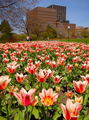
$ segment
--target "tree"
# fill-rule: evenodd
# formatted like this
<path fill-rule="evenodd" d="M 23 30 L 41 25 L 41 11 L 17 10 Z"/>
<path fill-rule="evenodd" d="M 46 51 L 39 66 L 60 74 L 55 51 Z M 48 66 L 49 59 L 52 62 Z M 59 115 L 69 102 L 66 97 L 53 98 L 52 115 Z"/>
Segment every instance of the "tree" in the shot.
<path fill-rule="evenodd" d="M 12 28 L 16 30 L 14 31 L 18 30 L 18 31 L 27 33 L 28 32 L 25 19 L 26 19 L 26 15 L 27 11 L 31 9 L 37 4 L 39 0 L 0 0 L 0 20 L 2 20 L 6 19 L 11 25 L 12 26 L 14 27 Z"/>
<path fill-rule="evenodd" d="M 6 43 L 4 42 L 9 42 L 13 41 L 13 36 L 12 29 L 8 21 L 7 20 L 3 20 L 0 25 L 0 31 L 2 34 L 0 40 L 0 42 Z"/>
<path fill-rule="evenodd" d="M 9 3 L 5 5 L 4 5 L 2 1 L 0 1 L 1 5 L 0 4 L 0 8 L 6 8 L 16 3 L 18 0 L 14 1 L 12 1 Z"/>
<path fill-rule="evenodd" d="M 1 23 L 0 28 L 0 32 L 3 34 L 7 33 L 11 33 L 12 29 L 8 21 L 7 20 L 3 20 Z"/>
<path fill-rule="evenodd" d="M 29 33 L 35 34 L 37 37 L 37 39 L 40 35 L 42 31 L 42 27 L 41 23 L 36 23 L 35 20 L 31 23 L 33 24 L 30 24 L 30 26 L 28 28 Z"/>
<path fill-rule="evenodd" d="M 57 37 L 57 33 L 56 30 L 49 25 L 48 24 L 45 32 L 47 32 L 49 38 L 56 38 Z"/>
<path fill-rule="evenodd" d="M 80 32 L 82 33 L 80 33 L 82 37 L 87 38 L 89 37 L 89 31 L 85 29 Z"/>

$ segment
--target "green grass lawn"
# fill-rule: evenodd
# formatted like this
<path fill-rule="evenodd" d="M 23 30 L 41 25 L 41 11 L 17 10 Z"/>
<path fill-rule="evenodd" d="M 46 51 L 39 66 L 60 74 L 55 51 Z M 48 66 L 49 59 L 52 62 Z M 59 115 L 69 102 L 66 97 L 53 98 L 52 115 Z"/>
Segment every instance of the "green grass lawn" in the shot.
<path fill-rule="evenodd" d="M 60 40 L 60 41 L 69 42 L 75 42 L 82 43 L 89 44 L 89 38 L 85 39 L 71 39 L 67 40 L 69 39 Z"/>
<path fill-rule="evenodd" d="M 48 41 L 55 41 L 58 40 L 56 41 L 69 42 L 75 42 L 82 43 L 89 44 L 89 38 L 85 38 L 87 39 L 68 39 L 70 40 L 66 39 L 51 39 Z M 26 41 L 19 41 L 19 43 L 22 42 L 20 43 L 24 42 L 28 42 Z M 44 41 L 43 39 L 42 41 Z"/>

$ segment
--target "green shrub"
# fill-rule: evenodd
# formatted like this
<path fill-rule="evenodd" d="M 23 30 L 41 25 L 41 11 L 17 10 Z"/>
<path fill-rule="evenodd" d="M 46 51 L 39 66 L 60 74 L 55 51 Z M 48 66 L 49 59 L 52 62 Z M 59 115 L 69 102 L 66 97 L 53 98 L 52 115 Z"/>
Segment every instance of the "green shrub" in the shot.
<path fill-rule="evenodd" d="M 11 33 L 6 33 L 2 35 L 0 39 L 0 42 L 4 43 L 9 42 L 13 41 L 12 40 L 13 34 Z"/>
<path fill-rule="evenodd" d="M 32 41 L 36 41 L 38 38 L 36 34 L 30 34 L 31 38 L 32 36 Z"/>
<path fill-rule="evenodd" d="M 13 36 L 15 38 L 19 40 L 23 40 L 21 41 L 25 40 L 27 35 L 25 34 L 18 34 L 14 33 Z"/>

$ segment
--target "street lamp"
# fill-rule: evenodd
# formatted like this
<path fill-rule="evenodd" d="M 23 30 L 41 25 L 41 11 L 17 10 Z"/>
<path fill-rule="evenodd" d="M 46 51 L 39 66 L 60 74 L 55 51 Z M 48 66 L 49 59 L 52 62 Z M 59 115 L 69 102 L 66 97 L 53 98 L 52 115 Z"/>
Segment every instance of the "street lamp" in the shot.
<path fill-rule="evenodd" d="M 70 38 L 69 34 L 70 30 L 70 26 L 68 26 L 68 42 L 69 40 L 69 36 Z"/>

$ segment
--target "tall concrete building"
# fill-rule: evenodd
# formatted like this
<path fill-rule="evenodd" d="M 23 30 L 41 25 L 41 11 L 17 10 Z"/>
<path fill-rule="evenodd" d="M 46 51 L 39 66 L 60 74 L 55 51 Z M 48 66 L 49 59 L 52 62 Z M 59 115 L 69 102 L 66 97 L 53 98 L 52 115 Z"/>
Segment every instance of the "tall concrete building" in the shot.
<path fill-rule="evenodd" d="M 66 7 L 64 6 L 55 5 L 51 5 L 46 8 L 51 8 L 56 10 L 56 16 L 57 14 L 56 18 L 57 16 L 57 21 L 64 22 L 68 22 L 66 23 L 70 22 L 66 20 Z"/>
<path fill-rule="evenodd" d="M 75 28 L 76 25 L 74 24 L 69 24 L 69 21 L 66 20 L 66 8 L 65 6 L 51 5 L 46 8 L 44 7 L 37 7 L 29 11 L 28 10 L 27 17 L 27 25 L 29 29 L 29 32 L 33 32 L 34 30 L 36 31 L 37 29 L 39 33 L 40 32 L 45 31 L 45 30 L 47 26 L 48 25 L 49 25 L 54 28 L 57 32 L 58 35 L 61 34 L 66 37 L 67 37 L 69 32 L 68 31 L 68 26 L 70 26 L 70 30 L 73 31 L 74 34 Z"/>

